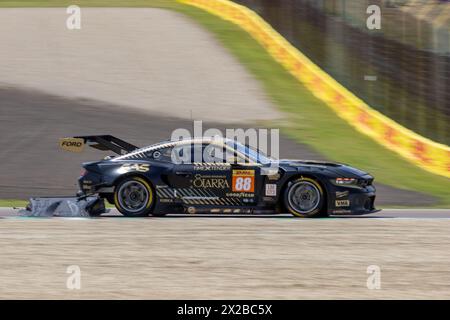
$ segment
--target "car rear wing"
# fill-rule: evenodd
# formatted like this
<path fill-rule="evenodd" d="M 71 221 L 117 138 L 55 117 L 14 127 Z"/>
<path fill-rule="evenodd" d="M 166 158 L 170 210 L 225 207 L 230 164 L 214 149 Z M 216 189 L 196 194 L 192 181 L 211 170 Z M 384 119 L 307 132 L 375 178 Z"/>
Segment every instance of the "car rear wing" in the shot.
<path fill-rule="evenodd" d="M 135 150 L 139 148 L 138 147 L 120 139 L 110 135 L 96 135 L 92 136 L 80 136 L 65 138 L 60 139 L 60 147 L 64 150 L 74 152 L 81 152 L 86 144 L 91 147 L 99 150 L 106 151 L 108 150 L 120 155 L 123 155 Z"/>

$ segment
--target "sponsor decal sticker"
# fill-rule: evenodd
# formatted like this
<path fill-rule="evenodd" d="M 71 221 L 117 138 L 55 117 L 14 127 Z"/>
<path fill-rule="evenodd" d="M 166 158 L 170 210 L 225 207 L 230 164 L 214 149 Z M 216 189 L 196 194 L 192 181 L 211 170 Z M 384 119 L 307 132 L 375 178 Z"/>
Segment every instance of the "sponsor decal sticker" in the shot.
<path fill-rule="evenodd" d="M 348 200 L 336 200 L 335 202 L 335 206 L 338 207 L 346 207 L 350 206 L 350 201 Z"/>
<path fill-rule="evenodd" d="M 349 210 L 339 209 L 341 210 L 333 210 L 332 213 L 335 214 L 348 214 L 352 212 Z"/>
<path fill-rule="evenodd" d="M 222 164 L 218 163 L 194 163 L 194 170 L 199 171 L 224 171 L 229 170 L 231 166 L 229 164 L 225 163 Z"/>
<path fill-rule="evenodd" d="M 192 185 L 196 188 L 208 188 L 225 189 L 229 188 L 229 184 L 226 178 L 226 176 L 215 176 L 213 175 L 209 176 L 205 176 L 198 174 L 197 174 L 192 182 Z"/>
<path fill-rule="evenodd" d="M 253 170 L 233 170 L 232 181 L 232 191 L 235 192 L 249 192 L 253 193 L 254 191 L 255 171 Z"/>
<path fill-rule="evenodd" d="M 78 138 L 62 138 L 64 139 L 60 139 L 60 146 L 63 150 L 73 152 L 80 152 L 83 150 L 84 146 L 84 139 Z"/>
<path fill-rule="evenodd" d="M 336 198 L 340 198 L 347 197 L 349 195 L 349 191 L 336 191 Z"/>
<path fill-rule="evenodd" d="M 265 191 L 265 195 L 268 196 L 276 196 L 277 192 L 277 185 L 275 184 L 266 184 Z"/>
<path fill-rule="evenodd" d="M 149 164 L 131 163 L 126 163 L 121 166 L 119 170 L 121 171 L 119 172 L 128 172 L 133 171 L 144 172 L 148 172 L 149 170 Z"/>
<path fill-rule="evenodd" d="M 226 197 L 235 198 L 249 198 L 254 197 L 254 194 L 252 193 L 247 193 L 237 192 L 235 193 L 226 193 Z"/>

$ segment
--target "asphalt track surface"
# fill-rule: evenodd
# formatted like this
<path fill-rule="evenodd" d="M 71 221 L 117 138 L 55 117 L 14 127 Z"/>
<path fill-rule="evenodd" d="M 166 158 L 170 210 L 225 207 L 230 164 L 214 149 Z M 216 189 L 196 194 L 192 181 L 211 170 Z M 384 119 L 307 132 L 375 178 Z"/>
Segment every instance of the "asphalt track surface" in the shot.
<path fill-rule="evenodd" d="M 356 219 L 363 218 L 406 218 L 439 219 L 450 218 L 450 209 L 382 209 L 382 210 L 371 214 L 354 216 L 348 215 L 331 216 L 330 218 L 352 218 Z M 219 219 L 226 218 L 258 218 L 262 219 L 267 218 L 289 218 L 296 219 L 291 214 L 263 215 L 245 215 L 223 214 L 219 215 L 213 214 L 170 214 L 162 218 L 215 218 Z M 29 218 L 24 215 L 19 213 L 20 208 L 12 208 L 0 207 L 0 218 Z M 115 209 L 111 209 L 108 213 L 103 214 L 98 218 L 112 218 L 110 219 L 125 218 Z M 29 217 L 32 218 L 40 218 L 38 217 Z M 58 216 L 53 218 L 58 219 Z"/>
<path fill-rule="evenodd" d="M 128 218 L 112 217 L 91 219 L 81 218 L 0 218 L 0 299 L 350 299 L 450 299 L 450 253 L 448 249 L 450 224 L 449 211 L 410 211 L 386 210 L 383 214 L 355 218 L 299 219 L 289 216 L 241 218 L 197 217 Z M 369 265 L 380 269 L 380 286 L 377 290 L 367 286 Z M 68 267 L 80 269 L 80 290 L 72 290 L 66 286 L 73 272 Z M 433 218 L 413 218 L 426 215 Z"/>

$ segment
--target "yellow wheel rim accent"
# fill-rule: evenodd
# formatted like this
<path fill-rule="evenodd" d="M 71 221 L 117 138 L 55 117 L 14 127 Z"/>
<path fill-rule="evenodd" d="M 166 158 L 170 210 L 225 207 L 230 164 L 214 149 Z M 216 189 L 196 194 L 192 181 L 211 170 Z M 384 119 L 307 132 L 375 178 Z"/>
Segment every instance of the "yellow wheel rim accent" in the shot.
<path fill-rule="evenodd" d="M 323 195 L 323 191 L 322 187 L 318 184 L 316 180 L 309 178 L 305 177 L 301 177 L 301 178 L 294 180 L 293 184 L 294 183 L 300 181 L 307 181 L 313 184 L 319 189 L 321 196 Z M 292 214 L 297 217 L 301 217 L 302 218 L 307 217 L 307 215 L 304 215 L 297 212 L 292 209 L 293 208 L 288 207 L 288 211 Z"/>
<path fill-rule="evenodd" d="M 141 183 L 146 187 L 148 194 L 148 198 L 147 203 L 145 206 L 146 209 L 150 208 L 153 202 L 153 190 L 150 185 L 149 185 L 145 179 L 139 177 L 135 177 L 131 179 Z M 118 192 L 116 191 L 114 195 L 115 204 L 119 206 L 122 210 L 126 210 L 126 209 L 122 207 L 119 201 L 118 196 Z"/>

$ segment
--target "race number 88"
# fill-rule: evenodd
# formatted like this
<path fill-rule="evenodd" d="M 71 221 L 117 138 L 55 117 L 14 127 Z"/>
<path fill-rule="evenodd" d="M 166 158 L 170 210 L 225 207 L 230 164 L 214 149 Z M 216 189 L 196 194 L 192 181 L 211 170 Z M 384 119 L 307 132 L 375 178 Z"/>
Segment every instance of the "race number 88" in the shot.
<path fill-rule="evenodd" d="M 237 191 L 245 191 L 247 192 L 251 190 L 252 188 L 252 177 L 238 177 L 237 179 L 236 177 L 234 188 Z"/>
<path fill-rule="evenodd" d="M 255 177 L 254 170 L 233 170 L 232 185 L 232 191 L 235 192 L 254 192 L 254 184 L 255 180 L 254 179 Z"/>

